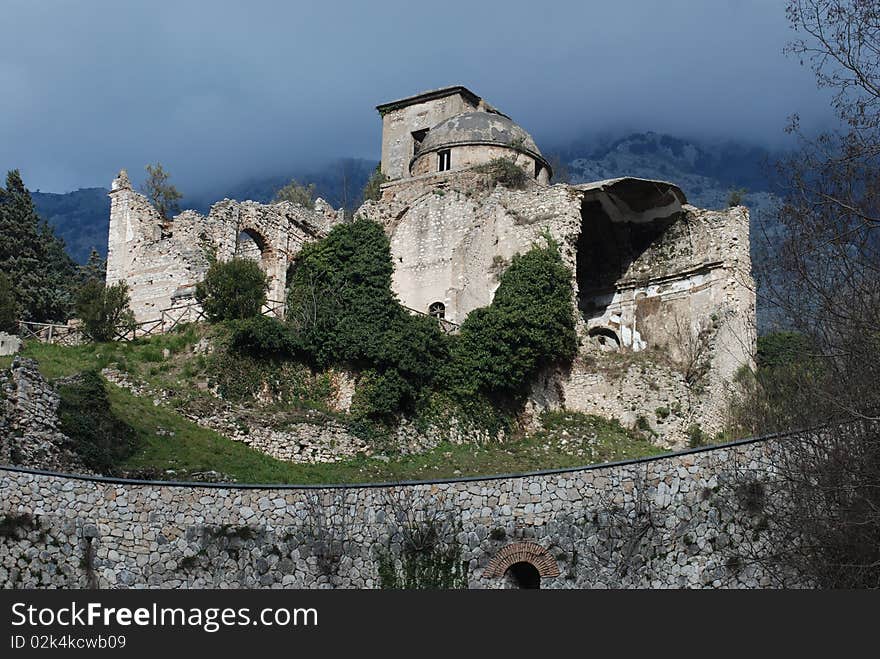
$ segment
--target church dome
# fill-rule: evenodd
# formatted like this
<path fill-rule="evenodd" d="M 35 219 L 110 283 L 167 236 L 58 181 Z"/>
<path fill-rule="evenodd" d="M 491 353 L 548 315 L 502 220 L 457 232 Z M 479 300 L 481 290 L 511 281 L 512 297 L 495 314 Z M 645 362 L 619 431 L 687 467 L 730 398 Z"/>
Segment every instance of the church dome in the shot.
<path fill-rule="evenodd" d="M 494 146 L 506 148 L 528 155 L 549 169 L 548 165 L 533 139 L 523 128 L 504 115 L 482 111 L 474 111 L 456 115 L 445 120 L 428 131 L 411 162 L 428 153 L 455 147 L 478 145 Z"/>

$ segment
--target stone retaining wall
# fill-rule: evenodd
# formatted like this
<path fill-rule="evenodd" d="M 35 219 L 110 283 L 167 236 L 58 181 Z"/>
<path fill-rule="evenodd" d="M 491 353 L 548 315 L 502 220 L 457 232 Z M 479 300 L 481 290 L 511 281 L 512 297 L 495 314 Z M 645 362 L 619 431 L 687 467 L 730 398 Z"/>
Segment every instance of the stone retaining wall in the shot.
<path fill-rule="evenodd" d="M 236 486 L 155 483 L 64 476 L 10 468 L 0 468 L 0 583 L 5 587 L 195 588 L 220 587 L 379 588 L 379 557 L 383 554 L 406 560 L 414 529 L 430 524 L 439 530 L 438 546 L 458 548 L 471 588 L 503 588 L 517 585 L 514 561 L 534 568 L 544 588 L 669 587 L 761 587 L 773 585 L 770 577 L 738 555 L 736 548 L 747 540 L 753 549 L 761 543 L 761 520 L 740 508 L 728 482 L 742 468 L 758 470 L 773 442 L 751 441 L 630 463 L 519 476 L 393 485 L 332 487 Z"/>

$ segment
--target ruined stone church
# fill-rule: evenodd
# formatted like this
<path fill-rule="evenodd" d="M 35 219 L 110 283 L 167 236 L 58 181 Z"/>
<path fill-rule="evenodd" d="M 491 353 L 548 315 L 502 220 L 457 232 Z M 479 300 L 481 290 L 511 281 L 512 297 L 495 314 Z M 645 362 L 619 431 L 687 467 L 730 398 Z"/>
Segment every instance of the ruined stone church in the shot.
<path fill-rule="evenodd" d="M 541 243 L 548 232 L 561 246 L 563 260 L 571 270 L 581 348 L 569 369 L 548 371 L 535 386 L 529 409 L 561 408 L 598 414 L 651 433 L 670 448 L 711 436 L 722 428 L 724 393 L 740 368 L 753 362 L 755 336 L 755 299 L 749 252 L 749 215 L 744 207 L 708 211 L 688 205 L 684 192 L 673 183 L 627 177 L 572 185 L 553 182 L 552 168 L 528 132 L 470 90 L 456 85 L 378 105 L 382 123 L 381 171 L 388 177 L 378 201 L 367 201 L 354 213 L 381 223 L 389 236 L 394 266 L 393 286 L 402 304 L 417 313 L 431 314 L 451 332 L 475 309 L 491 304 L 500 276 L 513 256 Z M 287 274 L 304 244 L 320 238 L 345 217 L 319 198 L 313 210 L 288 203 L 269 204 L 225 199 L 213 205 L 207 217 L 188 210 L 167 221 L 131 185 L 124 171 L 112 182 L 107 284 L 126 280 L 137 320 L 158 322 L 169 309 L 192 309 L 194 287 L 206 272 L 211 251 L 221 260 L 240 255 L 259 260 L 270 281 L 270 313 L 283 313 Z M 526 183 L 513 189 L 490 179 L 486 166 L 503 157 L 526 173 Z"/>

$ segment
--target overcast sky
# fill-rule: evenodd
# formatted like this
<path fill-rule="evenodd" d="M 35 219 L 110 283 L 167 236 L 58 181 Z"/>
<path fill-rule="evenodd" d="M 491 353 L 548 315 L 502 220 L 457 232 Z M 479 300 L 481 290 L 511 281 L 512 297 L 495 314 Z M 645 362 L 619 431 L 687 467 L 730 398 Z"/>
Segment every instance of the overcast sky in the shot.
<path fill-rule="evenodd" d="M 781 53 L 791 36 L 781 0 L 503 0 L 391 0 L 306 2 L 301 0 L 1 0 L 3 23 L 0 41 L 0 169 L 20 168 L 28 188 L 62 192 L 80 187 L 105 186 L 123 166 L 138 180 L 147 162 L 162 161 L 182 190 L 189 192 L 268 173 L 282 173 L 339 157 L 379 158 L 381 126 L 375 104 L 453 83 L 466 85 L 524 126 L 541 146 L 618 130 L 655 130 L 685 137 L 744 139 L 767 146 L 781 143 L 787 115 L 798 111 L 809 128 L 828 122 L 827 100 L 817 91 L 812 73 Z"/>

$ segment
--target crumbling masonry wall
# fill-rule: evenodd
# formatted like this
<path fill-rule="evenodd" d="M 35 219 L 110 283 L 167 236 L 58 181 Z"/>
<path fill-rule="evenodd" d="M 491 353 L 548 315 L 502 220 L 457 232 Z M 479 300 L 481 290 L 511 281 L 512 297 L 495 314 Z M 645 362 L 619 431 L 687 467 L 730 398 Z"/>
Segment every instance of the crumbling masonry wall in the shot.
<path fill-rule="evenodd" d="M 749 253 L 749 217 L 744 207 L 712 212 L 687 205 L 683 192 L 671 183 L 633 179 L 619 179 L 575 186 L 545 186 L 530 180 L 518 191 L 494 184 L 489 176 L 472 171 L 427 175 L 384 185 L 381 201 L 365 203 L 357 214 L 382 222 L 389 234 L 394 268 L 393 287 L 404 305 L 424 313 L 437 302 L 444 304 L 446 319 L 460 324 L 471 310 L 491 304 L 501 274 L 515 256 L 550 236 L 560 245 L 563 259 L 571 270 L 580 349 L 570 370 L 550 372 L 533 390 L 531 409 L 559 407 L 612 417 L 653 434 L 660 443 L 671 447 L 684 445 L 695 432 L 712 437 L 723 428 L 725 393 L 740 367 L 752 364 L 755 347 L 755 300 Z"/>
<path fill-rule="evenodd" d="M 0 464 L 86 473 L 91 473 L 72 449 L 69 438 L 60 431 L 58 413 L 60 398 L 54 388 L 42 377 L 34 360 L 15 356 L 10 369 L 0 372 L 0 444 Z"/>
<path fill-rule="evenodd" d="M 286 202 L 268 205 L 247 201 L 241 202 L 225 199 L 213 205 L 207 217 L 189 209 L 169 220 L 163 219 L 145 197 L 133 190 L 126 173 L 122 171 L 112 184 L 107 269 L 107 285 L 125 280 L 130 288 L 131 307 L 138 321 L 157 320 L 163 311 L 183 301 L 192 302 L 192 287 L 203 279 L 212 256 L 222 261 L 238 256 L 258 258 L 269 279 L 268 300 L 284 302 L 287 270 L 305 243 L 324 235 L 334 223 L 341 221 L 341 215 L 320 199 L 312 210 Z"/>

